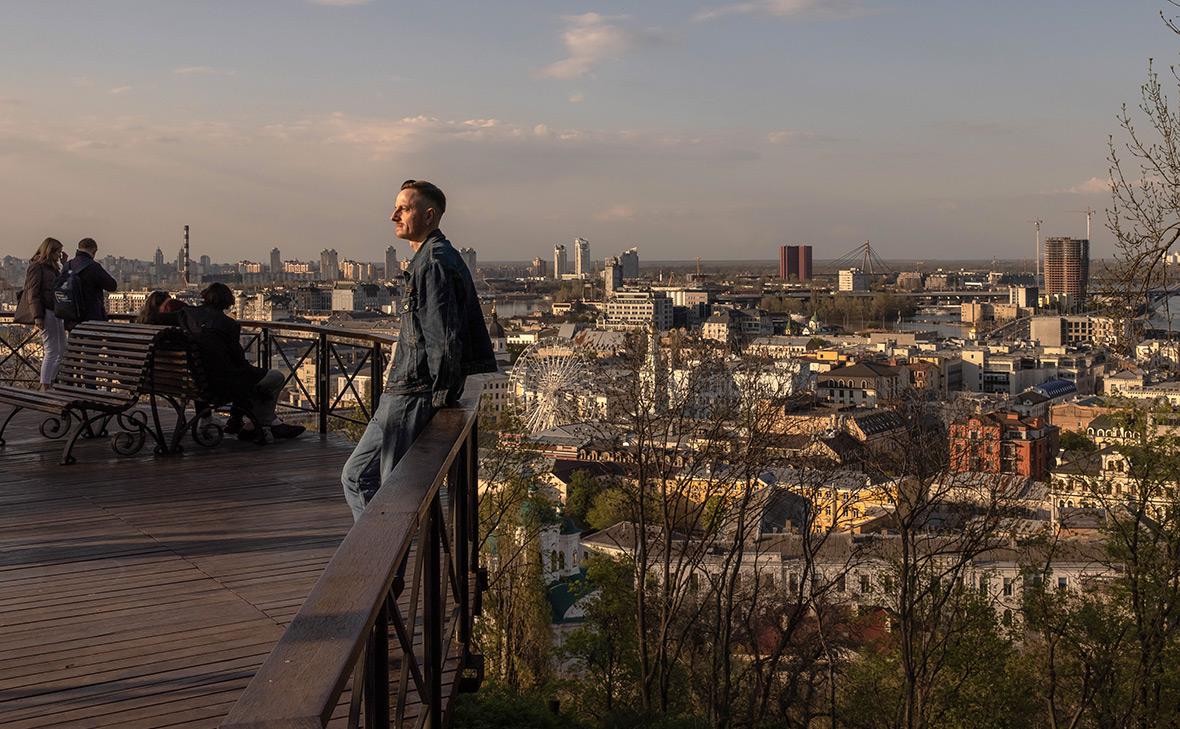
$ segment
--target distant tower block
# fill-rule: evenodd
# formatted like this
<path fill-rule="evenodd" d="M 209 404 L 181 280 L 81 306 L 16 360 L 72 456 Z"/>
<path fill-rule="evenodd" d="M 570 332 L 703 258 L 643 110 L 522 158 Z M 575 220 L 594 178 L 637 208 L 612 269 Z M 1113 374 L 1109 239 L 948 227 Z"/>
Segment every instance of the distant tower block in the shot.
<path fill-rule="evenodd" d="M 557 244 L 554 248 L 553 279 L 557 280 L 561 280 L 562 276 L 568 271 L 568 260 L 565 245 Z"/>
<path fill-rule="evenodd" d="M 472 276 L 474 276 L 477 268 L 477 251 L 473 248 L 465 247 L 460 249 L 460 255 Z"/>
<path fill-rule="evenodd" d="M 794 245 L 788 246 L 784 245 L 779 247 L 779 278 L 783 280 L 809 281 L 812 277 L 812 247 L 808 245 Z"/>
<path fill-rule="evenodd" d="M 183 230 L 183 243 L 181 259 L 182 270 L 181 271 L 183 283 L 186 287 L 191 285 L 190 270 L 191 253 L 190 248 L 190 229 L 189 225 L 184 225 Z"/>
<path fill-rule="evenodd" d="M 590 273 L 590 246 L 587 240 L 579 237 L 574 240 L 574 274 L 579 278 L 587 278 Z"/>
<path fill-rule="evenodd" d="M 623 252 L 619 257 L 624 279 L 633 280 L 639 278 L 639 252 L 637 247 L 633 247 Z"/>
<path fill-rule="evenodd" d="M 400 272 L 400 268 L 396 248 L 392 245 L 387 247 L 385 254 L 385 278 L 391 279 Z"/>
<path fill-rule="evenodd" d="M 606 294 L 608 298 L 614 293 L 622 289 L 623 283 L 623 271 L 618 257 L 611 256 L 605 259 L 604 274 L 604 286 Z"/>

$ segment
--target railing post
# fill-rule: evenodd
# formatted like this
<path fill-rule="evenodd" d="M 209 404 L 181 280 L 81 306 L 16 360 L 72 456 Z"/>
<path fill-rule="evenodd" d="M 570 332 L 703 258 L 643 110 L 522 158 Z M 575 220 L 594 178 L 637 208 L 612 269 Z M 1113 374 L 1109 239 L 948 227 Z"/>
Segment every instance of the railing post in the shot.
<path fill-rule="evenodd" d="M 370 633 L 367 649 L 365 653 L 364 696 L 366 727 L 388 727 L 390 723 L 389 668 L 389 600 L 384 600 L 380 609 L 377 619 Z"/>
<path fill-rule="evenodd" d="M 470 470 L 469 461 L 472 456 L 470 435 L 469 433 L 460 451 L 453 462 L 448 478 L 451 488 L 451 504 L 453 512 L 452 525 L 452 562 L 458 590 L 458 637 L 465 659 L 467 655 L 471 637 L 469 585 L 470 586 L 469 553 L 470 530 L 469 521 L 470 517 L 468 492 L 470 488 Z"/>
<path fill-rule="evenodd" d="M 374 417 L 379 406 L 384 384 L 382 380 L 384 372 L 383 353 L 383 345 L 376 341 L 372 343 L 370 359 L 370 415 Z"/>
<path fill-rule="evenodd" d="M 259 343 L 259 351 L 260 367 L 267 370 L 272 369 L 272 357 L 273 359 L 271 334 L 269 328 L 264 326 L 260 328 Z"/>
<path fill-rule="evenodd" d="M 423 588 L 423 644 L 422 667 L 428 696 L 422 697 L 426 715 L 425 729 L 442 729 L 441 675 L 443 666 L 442 625 L 442 582 L 445 578 L 445 568 L 441 567 L 442 513 L 439 494 L 436 490 L 428 511 L 428 528 L 419 533 L 419 548 L 423 550 L 420 558 L 424 559 Z"/>
<path fill-rule="evenodd" d="M 328 347 L 328 336 L 326 332 L 320 331 L 317 338 L 316 367 L 316 394 L 318 417 L 318 428 L 321 435 L 328 432 L 328 410 L 330 406 L 330 359 Z"/>
<path fill-rule="evenodd" d="M 477 568 L 479 563 L 479 503 L 478 486 L 479 444 L 478 413 L 471 425 L 468 440 L 469 457 L 467 462 L 468 468 L 468 484 L 469 542 L 470 552 L 469 563 L 473 569 Z"/>

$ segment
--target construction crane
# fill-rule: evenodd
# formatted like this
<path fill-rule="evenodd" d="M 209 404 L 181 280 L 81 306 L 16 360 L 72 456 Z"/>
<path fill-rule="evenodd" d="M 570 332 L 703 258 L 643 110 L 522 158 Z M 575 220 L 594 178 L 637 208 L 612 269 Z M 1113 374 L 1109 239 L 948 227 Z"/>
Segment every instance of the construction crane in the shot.
<path fill-rule="evenodd" d="M 1036 246 L 1035 263 L 1035 272 L 1034 285 L 1040 287 L 1041 269 L 1041 241 L 1040 239 L 1041 227 L 1044 221 L 1040 218 L 1027 221 L 1034 225 L 1035 231 L 1035 242 Z"/>
<path fill-rule="evenodd" d="M 1088 206 L 1083 210 L 1071 210 L 1066 212 L 1086 214 L 1086 240 L 1091 240 L 1091 223 L 1092 217 L 1097 211 Z"/>

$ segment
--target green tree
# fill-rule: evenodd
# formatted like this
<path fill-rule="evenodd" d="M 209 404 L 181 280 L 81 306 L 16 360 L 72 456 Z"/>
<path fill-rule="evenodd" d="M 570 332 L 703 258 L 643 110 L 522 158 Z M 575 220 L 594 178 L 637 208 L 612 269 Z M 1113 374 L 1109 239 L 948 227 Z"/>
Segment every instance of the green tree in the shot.
<path fill-rule="evenodd" d="M 573 661 L 582 677 L 571 697 L 580 714 L 602 720 L 624 710 L 634 710 L 638 696 L 635 690 L 638 677 L 637 648 L 635 641 L 633 607 L 633 566 L 625 561 L 603 556 L 587 560 L 587 578 L 582 584 L 580 594 L 585 600 L 585 622 L 565 639 L 561 652 L 562 657 Z"/>
<path fill-rule="evenodd" d="M 480 464 L 481 490 L 479 514 L 481 563 L 488 568 L 488 587 L 484 596 L 484 612 L 476 624 L 475 637 L 486 660 L 486 674 L 490 680 L 513 690 L 533 689 L 549 681 L 552 664 L 551 613 L 541 564 L 540 537 L 542 529 L 559 521 L 553 505 L 537 492 L 538 473 L 543 464 L 533 450 L 515 447 L 516 438 L 505 439 L 486 421 L 480 429 Z M 517 423 L 509 415 L 501 424 L 501 428 L 511 433 L 519 432 Z"/>
<path fill-rule="evenodd" d="M 936 677 L 924 686 L 921 718 L 924 725 L 952 729 L 997 729 L 1041 726 L 1036 719 L 1037 697 L 1027 690 L 1034 677 L 1007 632 L 998 622 L 990 602 L 971 591 L 963 590 L 958 599 L 962 606 L 934 638 L 946 644 L 939 653 Z M 907 686 L 903 644 L 894 633 L 881 644 L 865 646 L 842 677 L 839 717 L 844 726 L 859 729 L 881 729 L 904 726 L 893 712 L 895 707 L 905 705 Z"/>
<path fill-rule="evenodd" d="M 1054 538 L 1046 545 L 1043 555 L 1032 560 L 1022 597 L 1024 624 L 1024 653 L 1033 675 L 1035 694 L 1041 706 L 1042 723 L 1052 729 L 1072 729 L 1076 727 L 1116 725 L 1115 717 L 1123 713 L 1118 707 L 1125 706 L 1129 695 L 1120 674 L 1126 662 L 1123 655 L 1130 632 L 1126 611 L 1110 599 L 1105 590 L 1080 585 L 1072 591 L 1058 589 L 1051 579 L 1053 563 L 1059 556 L 1059 542 Z"/>
<path fill-rule="evenodd" d="M 629 521 L 633 515 L 631 500 L 628 495 L 619 489 L 606 489 L 598 493 L 593 499 L 593 503 L 587 515 L 587 522 L 593 529 L 604 529 L 623 521 Z"/>
<path fill-rule="evenodd" d="M 596 478 L 584 470 L 576 470 L 572 475 L 567 490 L 563 514 L 572 519 L 581 526 L 589 525 L 588 517 L 595 498 L 604 490 L 605 486 L 600 479 Z"/>
<path fill-rule="evenodd" d="M 1072 451 L 1086 453 L 1091 453 L 1097 450 L 1097 445 L 1083 433 L 1075 431 L 1065 431 L 1060 434 L 1059 444 L 1062 451 Z"/>
<path fill-rule="evenodd" d="M 534 692 L 522 692 L 497 685 L 490 685 L 473 694 L 461 694 L 456 703 L 453 724 L 454 729 L 577 729 L 586 725 L 572 715 L 555 713 L 541 696 Z"/>

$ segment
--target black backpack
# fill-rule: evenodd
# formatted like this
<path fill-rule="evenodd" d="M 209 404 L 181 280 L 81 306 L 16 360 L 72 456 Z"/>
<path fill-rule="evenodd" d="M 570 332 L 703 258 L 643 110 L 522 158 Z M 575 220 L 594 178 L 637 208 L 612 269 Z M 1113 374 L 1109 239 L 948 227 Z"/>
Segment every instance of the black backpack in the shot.
<path fill-rule="evenodd" d="M 86 310 L 80 276 L 81 271 L 90 265 L 90 261 L 84 261 L 76 268 L 72 265 L 68 265 L 56 282 L 53 293 L 54 301 L 54 313 L 56 317 L 66 322 L 79 322 L 84 320 L 86 316 Z"/>

